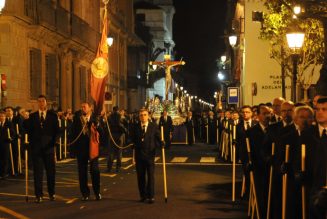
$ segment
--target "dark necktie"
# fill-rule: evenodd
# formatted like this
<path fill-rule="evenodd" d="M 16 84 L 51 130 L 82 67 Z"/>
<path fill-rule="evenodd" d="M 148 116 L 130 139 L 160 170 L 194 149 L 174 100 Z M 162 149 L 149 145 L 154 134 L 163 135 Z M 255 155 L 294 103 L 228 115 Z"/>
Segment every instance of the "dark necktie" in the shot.
<path fill-rule="evenodd" d="M 247 131 L 250 127 L 250 124 L 248 120 L 246 123 L 246 129 Z"/>
<path fill-rule="evenodd" d="M 41 112 L 40 120 L 41 126 L 43 129 L 43 124 L 45 119 L 44 118 L 44 114 L 45 113 Z"/>
<path fill-rule="evenodd" d="M 327 140 L 327 129 L 323 129 L 322 135 L 322 139 L 323 139 Z"/>
<path fill-rule="evenodd" d="M 146 129 L 145 130 L 146 126 L 144 125 L 142 125 L 142 141 L 144 141 Z"/>

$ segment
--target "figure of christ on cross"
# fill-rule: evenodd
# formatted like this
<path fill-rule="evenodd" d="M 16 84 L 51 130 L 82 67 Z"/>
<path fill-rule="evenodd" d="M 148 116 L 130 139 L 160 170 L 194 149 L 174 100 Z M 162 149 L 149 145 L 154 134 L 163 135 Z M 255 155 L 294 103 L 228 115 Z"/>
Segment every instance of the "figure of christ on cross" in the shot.
<path fill-rule="evenodd" d="M 171 74 L 171 68 L 175 66 L 181 65 L 185 65 L 185 62 L 183 61 L 173 61 L 170 59 L 170 55 L 165 55 L 164 57 L 164 61 L 156 61 L 148 63 L 151 65 L 156 65 L 160 67 L 165 68 L 165 100 L 168 100 L 168 92 L 170 88 L 172 79 Z"/>

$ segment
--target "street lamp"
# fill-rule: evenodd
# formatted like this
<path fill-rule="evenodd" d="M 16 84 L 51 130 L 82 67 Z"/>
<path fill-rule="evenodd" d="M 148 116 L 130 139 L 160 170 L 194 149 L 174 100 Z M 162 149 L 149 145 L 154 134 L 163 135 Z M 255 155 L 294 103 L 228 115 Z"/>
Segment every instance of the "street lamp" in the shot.
<path fill-rule="evenodd" d="M 237 36 L 236 35 L 233 35 L 229 36 L 229 41 L 230 45 L 234 48 L 237 42 Z"/>
<path fill-rule="evenodd" d="M 1 15 L 2 10 L 5 6 L 5 4 L 6 0 L 0 0 L 0 13 Z"/>
<path fill-rule="evenodd" d="M 296 97 L 296 93 L 297 73 L 297 67 L 300 56 L 300 50 L 302 47 L 304 40 L 304 36 L 305 34 L 299 30 L 291 31 L 286 34 L 288 45 L 292 52 L 291 58 L 292 58 L 293 67 L 292 78 L 292 101 L 295 102 L 296 102 L 297 98 Z"/>
<path fill-rule="evenodd" d="M 220 81 L 223 81 L 225 79 L 225 75 L 221 72 L 220 73 L 219 71 L 217 76 Z"/>
<path fill-rule="evenodd" d="M 109 46 L 110 48 L 112 45 L 114 40 L 113 37 L 109 36 L 108 38 L 107 36 L 107 43 Z M 0 1 L 1 1 L 2 0 L 0 0 Z"/>
<path fill-rule="evenodd" d="M 224 63 L 225 63 L 227 59 L 226 55 L 222 55 L 221 58 L 221 62 Z"/>

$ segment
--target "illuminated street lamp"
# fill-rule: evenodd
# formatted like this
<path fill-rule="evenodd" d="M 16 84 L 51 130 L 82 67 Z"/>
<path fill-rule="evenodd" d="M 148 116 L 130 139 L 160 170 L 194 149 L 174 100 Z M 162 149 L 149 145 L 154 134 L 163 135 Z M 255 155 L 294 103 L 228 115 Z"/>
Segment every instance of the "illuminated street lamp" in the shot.
<path fill-rule="evenodd" d="M 217 74 L 219 80 L 222 81 L 225 79 L 225 75 L 221 72 L 218 72 L 218 76 Z"/>
<path fill-rule="evenodd" d="M 107 43 L 109 46 L 110 48 L 112 45 L 114 40 L 113 37 L 109 36 L 108 38 L 107 36 Z M 1 1 L 2 0 L 0 0 L 0 1 Z"/>
<path fill-rule="evenodd" d="M 221 62 L 224 63 L 225 63 L 227 59 L 226 55 L 222 55 L 221 58 Z"/>
<path fill-rule="evenodd" d="M 236 46 L 237 40 L 237 36 L 236 35 L 233 35 L 229 36 L 229 44 L 234 48 Z"/>
<path fill-rule="evenodd" d="M 287 33 L 286 34 L 288 45 L 292 52 L 291 58 L 292 58 L 293 67 L 292 78 L 292 101 L 295 102 L 296 102 L 297 98 L 296 97 L 296 93 L 297 73 L 298 63 L 300 56 L 300 49 L 301 49 L 303 45 L 304 39 L 305 34 L 299 30 L 294 30 Z"/>
<path fill-rule="evenodd" d="M 5 6 L 5 4 L 6 0 L 0 0 L 0 12 L 1 14 L 2 10 Z"/>

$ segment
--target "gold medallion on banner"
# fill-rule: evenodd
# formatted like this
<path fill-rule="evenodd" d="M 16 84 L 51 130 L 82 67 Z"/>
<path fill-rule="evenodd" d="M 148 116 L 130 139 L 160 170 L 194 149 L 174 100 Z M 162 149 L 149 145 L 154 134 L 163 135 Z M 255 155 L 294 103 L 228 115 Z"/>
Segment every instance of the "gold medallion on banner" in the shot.
<path fill-rule="evenodd" d="M 92 63 L 91 68 L 91 69 L 93 76 L 97 78 L 104 78 L 108 73 L 109 65 L 108 67 L 108 62 L 105 58 L 101 57 L 96 57 Z"/>

